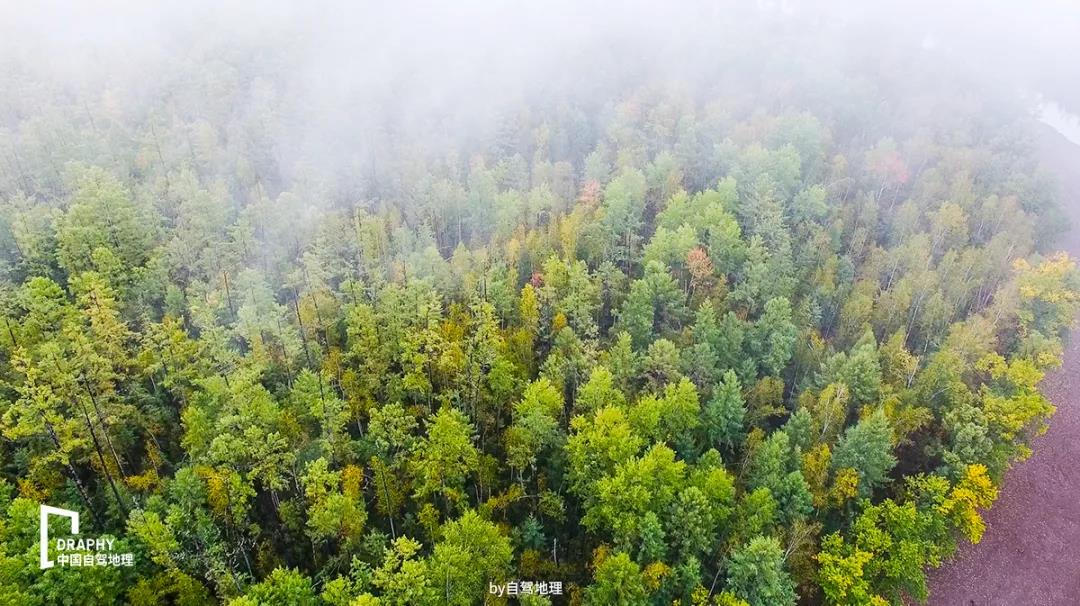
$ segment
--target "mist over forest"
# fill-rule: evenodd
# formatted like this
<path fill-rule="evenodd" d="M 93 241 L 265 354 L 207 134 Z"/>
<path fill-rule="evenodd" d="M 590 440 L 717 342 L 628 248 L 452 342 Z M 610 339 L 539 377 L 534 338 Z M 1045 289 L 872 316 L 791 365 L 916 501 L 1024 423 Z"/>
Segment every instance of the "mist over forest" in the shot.
<path fill-rule="evenodd" d="M 300 604 L 344 606 L 458 604 L 900 605 L 932 598 L 925 571 L 945 565 L 960 546 L 979 542 L 1007 471 L 1029 457 L 1056 410 L 1039 383 L 1061 365 L 1080 299 L 1080 276 L 1060 239 L 1070 228 L 1060 182 L 1042 170 L 1036 142 L 1049 124 L 1069 138 L 1080 110 L 1080 11 L 1068 2 L 917 2 L 427 3 L 146 3 L 0 3 L 0 526 L 0 604 Z M 40 504 L 82 511 L 82 535 L 109 536 L 132 565 L 39 567 L 39 558 L 68 556 L 38 542 Z"/>
<path fill-rule="evenodd" d="M 89 108 L 106 110 L 118 131 L 98 136 L 133 138 L 152 121 L 200 123 L 233 133 L 259 148 L 276 170 L 276 194 L 295 179 L 311 178 L 346 189 L 337 195 L 363 197 L 397 167 L 394 158 L 422 153 L 468 155 L 490 148 L 497 134 L 527 111 L 573 103 L 588 115 L 604 111 L 635 87 L 674 85 L 698 101 L 734 97 L 760 110 L 829 107 L 835 95 L 866 97 L 844 103 L 891 104 L 945 87 L 989 105 L 988 91 L 1009 99 L 1016 93 L 1039 94 L 1075 112 L 1080 108 L 1080 68 L 1067 59 L 1077 52 L 1078 16 L 1068 2 L 1042 2 L 1037 9 L 1017 10 L 1007 2 L 881 3 L 871 8 L 860 2 L 654 3 L 567 3 L 541 6 L 515 6 L 489 2 L 437 3 L 408 2 L 394 8 L 327 2 L 310 8 L 276 1 L 253 6 L 197 2 L 173 8 L 147 3 L 116 1 L 92 6 L 66 2 L 14 3 L 0 9 L 5 80 L 4 127 L 15 138 L 26 118 L 63 114 L 67 120 L 87 123 Z M 85 159 L 68 149 L 51 151 L 57 162 Z M 884 132 L 885 126 L 863 116 L 865 123 L 847 126 Z M 842 73 L 856 90 L 829 88 Z M 102 140 L 99 151 L 120 153 Z M 34 144 L 8 138 L 6 146 Z M 799 91 L 790 91 L 792 75 L 799 81 Z"/>

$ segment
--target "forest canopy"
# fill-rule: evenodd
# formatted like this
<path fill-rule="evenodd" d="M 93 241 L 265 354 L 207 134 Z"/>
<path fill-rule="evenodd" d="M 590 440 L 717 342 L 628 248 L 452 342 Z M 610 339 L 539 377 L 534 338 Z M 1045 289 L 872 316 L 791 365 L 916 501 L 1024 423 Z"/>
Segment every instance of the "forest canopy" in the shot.
<path fill-rule="evenodd" d="M 151 82 L 115 79 L 74 86 L 12 54 L 1 65 L 0 157 L 0 604 L 285 604 L 346 606 L 509 603 L 491 587 L 543 582 L 551 595 L 520 597 L 524 604 L 645 605 L 896 605 L 927 598 L 926 569 L 941 565 L 962 541 L 978 541 L 1004 473 L 1025 458 L 1054 411 L 1038 384 L 1057 365 L 1080 300 L 1080 273 L 1053 240 L 1064 227 L 1053 184 L 1038 171 L 1032 141 L 1035 124 L 1024 103 L 981 80 L 958 77 L 948 61 L 908 71 L 909 56 L 884 49 L 835 63 L 831 45 L 815 43 L 807 53 L 766 51 L 766 18 L 747 10 L 713 61 L 665 73 L 635 64 L 602 75 L 584 69 L 549 91 L 405 121 L 388 113 L 298 124 L 290 42 L 216 39 L 168 56 Z M 38 504 L 80 510 L 85 533 L 111 537 L 135 558 L 133 567 L 38 568 Z M 341 133 L 316 139 L 295 135 L 333 125 L 342 119 Z M 620 63 L 604 55 L 589 66 Z"/>

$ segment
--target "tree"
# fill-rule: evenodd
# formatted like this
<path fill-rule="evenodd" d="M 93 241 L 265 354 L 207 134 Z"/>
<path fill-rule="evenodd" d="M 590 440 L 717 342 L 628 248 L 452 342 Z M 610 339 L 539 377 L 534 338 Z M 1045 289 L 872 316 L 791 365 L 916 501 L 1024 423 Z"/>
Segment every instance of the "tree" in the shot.
<path fill-rule="evenodd" d="M 398 461 L 395 455 L 410 452 L 418 441 L 414 433 L 418 426 L 416 418 L 399 403 L 394 402 L 371 410 L 368 428 L 368 436 L 381 456 L 387 460 Z"/>
<path fill-rule="evenodd" d="M 848 387 L 854 405 L 870 404 L 877 400 L 881 389 L 881 371 L 877 352 L 872 333 L 866 333 L 865 337 L 848 353 L 840 352 L 829 358 L 823 365 L 816 382 L 821 387 L 834 383 L 841 383 Z"/>
<path fill-rule="evenodd" d="M 345 402 L 340 399 L 331 390 L 329 378 L 320 376 L 308 369 L 302 369 L 294 383 L 291 395 L 293 402 L 301 415 L 308 416 L 317 422 L 321 432 L 320 440 L 325 451 L 341 455 L 347 450 L 349 438 L 346 426 L 349 420 L 350 414 Z"/>
<path fill-rule="evenodd" d="M 832 458 L 832 465 L 835 470 L 850 468 L 857 472 L 859 479 L 858 491 L 860 496 L 866 498 L 872 495 L 875 489 L 886 481 L 889 473 L 898 461 L 892 453 L 892 431 L 883 413 L 878 411 L 847 429 L 837 445 Z"/>
<path fill-rule="evenodd" d="M 276 568 L 266 579 L 250 587 L 242 597 L 230 601 L 230 606 L 260 606 L 264 604 L 295 604 L 299 606 L 315 606 L 318 602 L 310 579 L 298 571 L 291 569 Z"/>
<path fill-rule="evenodd" d="M 1049 335 L 1057 335 L 1065 328 L 1072 325 L 1072 320 L 1080 303 L 1080 297 L 1076 295 L 1079 277 L 1074 262 L 1062 253 L 1054 255 L 1035 266 L 1022 258 L 1014 263 L 1021 302 L 1018 314 L 1022 326 Z"/>
<path fill-rule="evenodd" d="M 728 566 L 728 587 L 736 597 L 743 599 L 752 604 L 794 605 L 797 598 L 794 585 L 783 566 L 784 555 L 779 543 L 775 538 L 758 536 L 734 551 Z"/>
<path fill-rule="evenodd" d="M 793 322 L 790 302 L 784 298 L 775 298 L 768 301 L 765 305 L 764 312 L 754 325 L 748 346 L 759 363 L 761 371 L 769 375 L 779 375 L 792 356 L 797 330 Z"/>
<path fill-rule="evenodd" d="M 746 405 L 742 398 L 741 389 L 737 376 L 732 370 L 727 370 L 724 374 L 721 382 L 714 391 L 712 399 L 705 405 L 703 412 L 703 430 L 705 434 L 705 443 L 711 445 L 721 445 L 731 450 L 741 443 L 745 432 L 744 422 L 747 412 Z"/>
<path fill-rule="evenodd" d="M 568 476 L 575 491 L 587 501 L 596 494 L 596 482 L 603 477 L 614 472 L 618 466 L 637 454 L 644 444 L 644 440 L 634 432 L 623 410 L 612 407 L 605 407 L 595 412 L 592 418 L 577 416 L 571 422 L 571 436 L 567 439 L 566 450 L 568 462 Z"/>
<path fill-rule="evenodd" d="M 10 265 L 21 274 L 16 282 L 20 283 L 31 276 L 56 277 L 56 259 L 57 249 L 54 225 L 60 212 L 57 208 L 43 204 L 38 200 L 24 192 L 4 199 L 0 204 L 0 215 L 3 219 L 3 230 L 8 236 L 4 241 L 14 250 L 3 257 L 11 256 Z"/>
<path fill-rule="evenodd" d="M 611 369 L 615 385 L 628 396 L 635 391 L 635 385 L 641 361 L 639 355 L 633 350 L 632 339 L 629 333 L 624 331 L 618 333 L 613 344 L 602 356 L 602 362 Z"/>
<path fill-rule="evenodd" d="M 586 603 L 592 606 L 643 606 L 648 603 L 648 596 L 639 566 L 625 553 L 619 552 L 606 557 L 595 567 L 595 582 L 586 589 Z"/>
<path fill-rule="evenodd" d="M 458 505 L 466 498 L 465 483 L 468 474 L 476 470 L 479 460 L 479 454 L 472 440 L 474 428 L 459 410 L 444 407 L 428 420 L 427 437 L 421 441 L 411 459 L 410 469 L 415 482 L 415 494 L 419 499 L 439 495 L 450 505 Z"/>
<path fill-rule="evenodd" d="M 694 346 L 682 351 L 683 373 L 692 379 L 700 388 L 705 389 L 711 388 L 719 379 L 719 369 L 720 355 L 716 349 L 723 346 L 717 317 L 711 301 L 706 300 L 699 307 L 695 313 L 695 319 L 693 327 Z"/>
<path fill-rule="evenodd" d="M 630 410 L 630 419 L 637 433 L 654 442 L 667 442 L 683 453 L 692 453 L 694 445 L 694 434 L 700 423 L 700 405 L 696 389 L 688 379 L 683 379 L 665 386 L 662 397 L 648 395 L 640 399 Z"/>
<path fill-rule="evenodd" d="M 812 496 L 801 471 L 801 461 L 798 450 L 792 447 L 787 432 L 777 431 L 772 433 L 754 453 L 751 462 L 747 485 L 752 489 L 767 488 L 777 503 L 781 519 L 788 524 L 812 512 Z"/>
<path fill-rule="evenodd" d="M 864 574 L 864 568 L 874 556 L 874 553 L 847 546 L 838 534 L 830 534 L 822 540 L 821 550 L 816 557 L 819 566 L 818 579 L 824 593 L 830 604 L 841 606 L 885 606 L 886 600 L 874 592 Z"/>
<path fill-rule="evenodd" d="M 441 585 L 440 597 L 446 604 L 468 606 L 475 603 L 477 597 L 486 593 L 489 581 L 500 581 L 509 575 L 513 552 L 509 539 L 501 533 L 494 524 L 481 518 L 474 510 L 468 510 L 458 519 L 448 522 L 442 529 L 442 538 L 435 546 L 429 564 L 429 575 Z"/>
<path fill-rule="evenodd" d="M 312 541 L 318 543 L 333 539 L 346 543 L 357 543 L 360 539 L 367 517 L 367 513 L 359 499 L 358 487 L 341 489 L 342 480 L 341 473 L 329 471 L 326 459 L 320 458 L 308 464 L 302 477 L 301 482 L 308 505 L 307 532 Z"/>
<path fill-rule="evenodd" d="M 593 336 L 597 333 L 596 313 L 600 304 L 598 287 L 590 277 L 586 264 L 582 261 L 564 260 L 551 255 L 543 264 L 543 284 L 540 289 L 539 296 L 545 315 L 553 322 L 555 317 L 562 316 L 567 324 L 581 335 Z M 550 330 L 555 334 L 561 327 L 554 327 Z"/>
<path fill-rule="evenodd" d="M 734 370 L 741 382 L 749 384 L 757 378 L 757 360 L 751 355 L 747 355 L 744 347 L 747 343 L 747 324 L 729 310 L 722 318 L 713 348 L 717 353 L 719 359 L 718 368 Z"/>
<path fill-rule="evenodd" d="M 698 242 L 695 230 L 690 226 L 685 224 L 678 228 L 672 230 L 660 225 L 644 249 L 642 261 L 646 266 L 654 261 L 668 267 L 681 269 L 684 273 L 688 271 L 687 256 L 696 249 Z M 699 263 L 707 261 L 707 256 L 704 256 L 705 261 L 699 261 Z"/>
<path fill-rule="evenodd" d="M 379 604 L 385 604 L 393 606 L 407 606 L 411 604 L 430 603 L 440 598 L 437 588 L 436 579 L 430 577 L 426 563 L 418 557 L 422 544 L 407 537 L 399 537 L 385 550 L 383 563 L 372 572 L 372 584 L 380 590 Z"/>
<path fill-rule="evenodd" d="M 1015 444 L 1015 453 L 1020 459 L 1025 458 L 1030 451 L 1027 445 L 1032 436 L 1042 434 L 1047 427 L 1045 422 L 1056 410 L 1045 396 L 1038 392 L 1037 385 L 1044 376 L 1033 361 L 1023 358 L 1007 361 L 999 355 L 991 354 L 976 362 L 975 367 L 988 373 L 990 380 L 982 386 L 981 400 L 986 423 L 994 432 L 999 441 L 1006 444 Z"/>
<path fill-rule="evenodd" d="M 671 506 L 670 525 L 672 530 L 671 539 L 682 560 L 707 553 L 712 546 L 718 521 L 714 518 L 708 499 L 698 487 L 690 486 L 681 492 Z"/>
<path fill-rule="evenodd" d="M 939 565 L 943 553 L 947 553 L 949 541 L 942 533 L 944 527 L 939 523 L 940 513 L 935 509 L 921 509 L 913 502 L 900 504 L 888 499 L 880 504 L 867 507 L 853 523 L 848 546 L 833 542 L 829 546 L 830 552 L 842 552 L 848 567 L 863 560 L 862 573 L 869 581 L 870 589 L 897 605 L 905 594 L 920 600 L 926 600 L 927 592 L 924 568 L 928 565 Z M 843 593 L 843 585 L 833 586 L 833 592 Z M 867 558 L 862 553 L 871 553 L 873 557 Z"/>
<path fill-rule="evenodd" d="M 604 407 L 622 408 L 626 405 L 624 393 L 616 387 L 614 374 L 604 366 L 597 366 L 591 372 L 588 380 L 578 392 L 574 405 L 574 413 L 579 414 L 591 414 Z"/>
<path fill-rule="evenodd" d="M 679 371 L 680 363 L 678 349 L 674 342 L 667 339 L 662 338 L 654 341 L 650 344 L 641 361 L 639 372 L 646 380 L 645 388 L 652 392 L 656 392 L 666 385 L 683 379 Z"/>
<path fill-rule="evenodd" d="M 943 509 L 949 513 L 953 524 L 971 543 L 978 543 L 981 539 L 986 526 L 977 510 L 990 507 L 997 497 L 997 490 L 989 477 L 985 466 L 975 464 L 965 468 L 960 479 L 953 487 L 943 505 Z"/>
<path fill-rule="evenodd" d="M 97 266 L 97 262 L 103 259 L 98 251 L 103 250 L 120 264 L 121 271 L 127 272 L 144 264 L 148 259 L 154 236 L 152 219 L 132 202 L 124 187 L 117 179 L 100 169 L 82 169 L 75 177 L 75 189 L 68 211 L 57 220 L 56 232 L 59 264 L 71 275 L 91 269 L 106 269 Z"/>
<path fill-rule="evenodd" d="M 609 255 L 627 269 L 636 262 L 635 248 L 640 238 L 639 232 L 642 226 L 642 217 L 645 207 L 645 194 L 646 184 L 644 175 L 635 170 L 625 170 L 609 182 L 604 191 L 603 215 L 603 225 L 608 238 Z"/>
<path fill-rule="evenodd" d="M 519 470 L 536 465 L 537 458 L 541 451 L 556 444 L 560 437 L 561 431 L 558 420 L 563 411 L 563 398 L 559 390 L 544 376 L 526 387 L 522 399 L 514 405 L 514 417 L 513 424 L 507 431 L 507 443 L 508 463 Z"/>
<path fill-rule="evenodd" d="M 632 458 L 618 465 L 613 475 L 596 480 L 595 498 L 590 504 L 582 521 L 586 528 L 612 536 L 617 546 L 629 548 L 640 536 L 640 522 L 649 511 L 659 516 L 669 507 L 684 484 L 687 468 L 685 462 L 676 460 L 674 451 L 662 444 L 656 444 L 640 457 Z"/>
<path fill-rule="evenodd" d="M 684 299 L 680 288 L 664 266 L 657 262 L 647 264 L 644 276 L 632 283 L 626 300 L 618 315 L 617 329 L 629 333 L 635 347 L 640 349 L 646 347 L 656 336 L 681 327 L 687 315 Z"/>

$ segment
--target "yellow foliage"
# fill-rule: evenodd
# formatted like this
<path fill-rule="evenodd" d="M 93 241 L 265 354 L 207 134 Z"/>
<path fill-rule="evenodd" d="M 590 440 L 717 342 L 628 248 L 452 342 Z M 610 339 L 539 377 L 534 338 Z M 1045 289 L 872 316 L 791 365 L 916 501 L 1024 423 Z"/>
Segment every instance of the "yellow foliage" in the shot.
<path fill-rule="evenodd" d="M 890 425 L 893 429 L 893 444 L 898 445 L 909 444 L 911 435 L 928 424 L 933 420 L 933 413 L 926 407 L 908 404 L 895 395 L 891 395 L 883 400 L 880 407 L 888 419 Z"/>
<path fill-rule="evenodd" d="M 1018 313 L 1022 328 L 1027 329 L 1033 325 L 1053 331 L 1063 327 L 1072 327 L 1076 310 L 1080 303 L 1080 293 L 1075 287 L 1077 264 L 1064 252 L 1053 255 L 1034 266 L 1025 259 L 1019 259 L 1012 265 L 1017 275 L 1017 286 L 1021 301 L 1021 308 Z"/>
<path fill-rule="evenodd" d="M 439 511 L 430 503 L 425 503 L 421 508 L 418 515 L 418 520 L 423 527 L 427 530 L 429 536 L 434 537 L 437 535 L 440 524 L 441 517 Z"/>
<path fill-rule="evenodd" d="M 201 466 L 196 469 L 199 476 L 202 477 L 207 484 L 207 500 L 213 512 L 221 517 L 227 514 L 229 502 L 229 496 L 225 478 L 211 467 Z"/>
<path fill-rule="evenodd" d="M 292 442 L 299 441 L 305 434 L 305 430 L 297 416 L 289 411 L 282 411 L 280 417 L 280 433 Z"/>
<path fill-rule="evenodd" d="M 1017 358 L 1010 362 L 998 353 L 991 353 L 978 360 L 975 365 L 977 370 L 988 373 L 993 380 L 998 381 L 1003 380 L 1018 388 L 1035 389 L 1045 375 L 1032 361 L 1022 358 Z"/>
<path fill-rule="evenodd" d="M 343 493 L 353 499 L 359 498 L 361 488 L 364 476 L 362 469 L 355 465 L 349 464 L 343 469 L 341 474 L 342 478 L 342 483 Z"/>
<path fill-rule="evenodd" d="M 751 606 L 748 602 L 737 597 L 727 591 L 724 591 L 714 597 L 714 604 L 717 606 Z"/>
<path fill-rule="evenodd" d="M 513 484 L 504 491 L 489 498 L 485 505 L 493 511 L 499 511 L 504 510 L 516 501 L 525 495 L 524 491 L 519 484 Z"/>
<path fill-rule="evenodd" d="M 650 592 L 657 590 L 665 577 L 671 572 L 671 568 L 662 562 L 657 561 L 647 565 L 643 571 L 642 575 L 645 585 Z"/>
<path fill-rule="evenodd" d="M 802 455 L 802 471 L 813 496 L 813 503 L 815 508 L 822 508 L 828 503 L 828 491 L 827 486 L 829 469 L 831 460 L 831 452 L 827 444 L 819 444 Z"/>
<path fill-rule="evenodd" d="M 843 468 L 837 472 L 830 494 L 833 501 L 836 506 L 840 506 L 857 495 L 859 482 L 859 476 L 857 471 L 851 468 Z"/>
<path fill-rule="evenodd" d="M 973 543 L 979 542 L 985 529 L 985 523 L 977 510 L 989 507 L 996 500 L 998 492 L 988 475 L 986 467 L 980 464 L 966 466 L 962 478 L 952 489 L 942 508 L 946 510 L 952 517 L 954 525 Z"/>
<path fill-rule="evenodd" d="M 609 556 L 611 552 L 610 545 L 602 544 L 594 549 L 592 560 L 592 567 L 594 571 L 599 568 Z"/>
<path fill-rule="evenodd" d="M 159 467 L 164 463 L 162 455 L 154 440 L 146 440 L 145 445 L 146 455 L 149 460 L 155 469 Z"/>
<path fill-rule="evenodd" d="M 559 239 L 560 244 L 564 257 L 571 259 L 575 258 L 577 250 L 577 244 L 583 219 L 580 211 L 573 214 L 561 217 L 558 221 Z"/>
<path fill-rule="evenodd" d="M 1033 361 L 1023 358 L 1017 358 L 1009 361 L 997 354 L 990 354 L 980 359 L 976 365 L 977 369 L 988 374 L 993 381 L 1000 384 L 1005 390 L 1004 396 L 999 390 L 984 386 L 982 393 L 982 405 L 987 417 L 1004 441 L 1011 442 L 1023 431 L 1030 430 L 1040 433 L 1046 429 L 1045 420 L 1054 414 L 1055 407 L 1036 389 L 1044 374 Z"/>
<path fill-rule="evenodd" d="M 150 491 L 160 483 L 160 478 L 155 469 L 151 469 L 141 474 L 128 476 L 126 480 L 127 485 L 135 490 L 146 491 Z"/>
<path fill-rule="evenodd" d="M 745 441 L 745 448 L 746 452 L 745 457 L 747 461 L 752 460 L 754 455 L 765 439 L 765 433 L 760 427 L 755 427 L 750 430 Z"/>
<path fill-rule="evenodd" d="M 821 582 L 829 598 L 838 603 L 847 603 L 855 592 L 864 590 L 866 583 L 863 576 L 863 567 L 875 557 L 872 552 L 858 549 L 854 549 L 850 555 L 843 557 L 837 555 L 828 550 L 824 550 L 816 555 L 815 559 L 819 562 L 822 576 Z"/>
<path fill-rule="evenodd" d="M 1045 260 L 1037 266 L 1033 267 L 1026 259 L 1022 258 L 1014 262 L 1014 267 L 1020 275 L 1019 284 L 1019 291 L 1021 296 L 1028 299 L 1041 299 L 1051 303 L 1072 302 L 1080 301 L 1080 294 L 1064 286 L 1067 276 L 1076 270 L 1076 264 L 1066 253 L 1060 252 Z"/>
<path fill-rule="evenodd" d="M 832 383 L 822 389 L 816 398 L 808 397 L 805 403 L 814 418 L 814 431 L 819 434 L 819 440 L 831 443 L 839 436 L 844 427 L 845 419 L 848 413 L 848 404 L 850 396 L 848 387 L 842 383 Z"/>
<path fill-rule="evenodd" d="M 691 603 L 695 606 L 704 606 L 708 604 L 709 598 L 709 591 L 704 587 L 699 585 L 691 594 Z"/>
<path fill-rule="evenodd" d="M 558 312 L 552 319 L 552 332 L 553 334 L 557 333 L 567 326 L 568 322 L 566 316 L 562 312 Z"/>
<path fill-rule="evenodd" d="M 535 335 L 538 329 L 540 313 L 539 301 L 534 288 L 531 283 L 526 283 L 522 289 L 519 304 L 519 314 L 520 312 L 523 327 L 531 334 Z"/>
<path fill-rule="evenodd" d="M 48 493 L 44 490 L 40 488 L 31 480 L 27 478 L 21 478 L 19 481 L 19 491 L 20 495 L 36 502 L 45 502 L 48 497 Z"/>
<path fill-rule="evenodd" d="M 889 384 L 898 388 L 908 387 L 913 379 L 919 365 L 919 357 L 914 355 L 907 350 L 905 344 L 905 331 L 898 330 L 879 348 L 879 357 L 881 361 L 883 379 Z"/>
<path fill-rule="evenodd" d="M 543 571 L 544 559 L 541 553 L 534 549 L 525 549 L 520 556 L 519 571 L 526 577 L 532 577 L 537 578 L 543 576 Z"/>

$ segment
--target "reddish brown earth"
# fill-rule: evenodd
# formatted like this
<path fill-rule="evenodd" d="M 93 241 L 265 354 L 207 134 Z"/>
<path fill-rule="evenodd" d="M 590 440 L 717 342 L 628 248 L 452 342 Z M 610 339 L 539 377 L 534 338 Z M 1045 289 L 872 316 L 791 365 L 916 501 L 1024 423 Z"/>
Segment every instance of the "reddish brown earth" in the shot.
<path fill-rule="evenodd" d="M 999 500 L 986 515 L 987 530 L 980 545 L 964 545 L 952 561 L 930 574 L 930 606 L 1080 606 L 1080 333 L 1076 333 L 1066 349 L 1063 366 L 1044 380 L 1044 390 L 1057 407 L 1048 432 L 1035 441 L 1033 457 L 1009 470 L 1001 487 Z M 1046 168 L 1056 173 L 1062 185 L 1063 205 L 1072 222 L 1072 229 L 1060 246 L 1080 258 L 1080 148 L 1048 128 L 1040 139 L 1040 153 Z"/>

